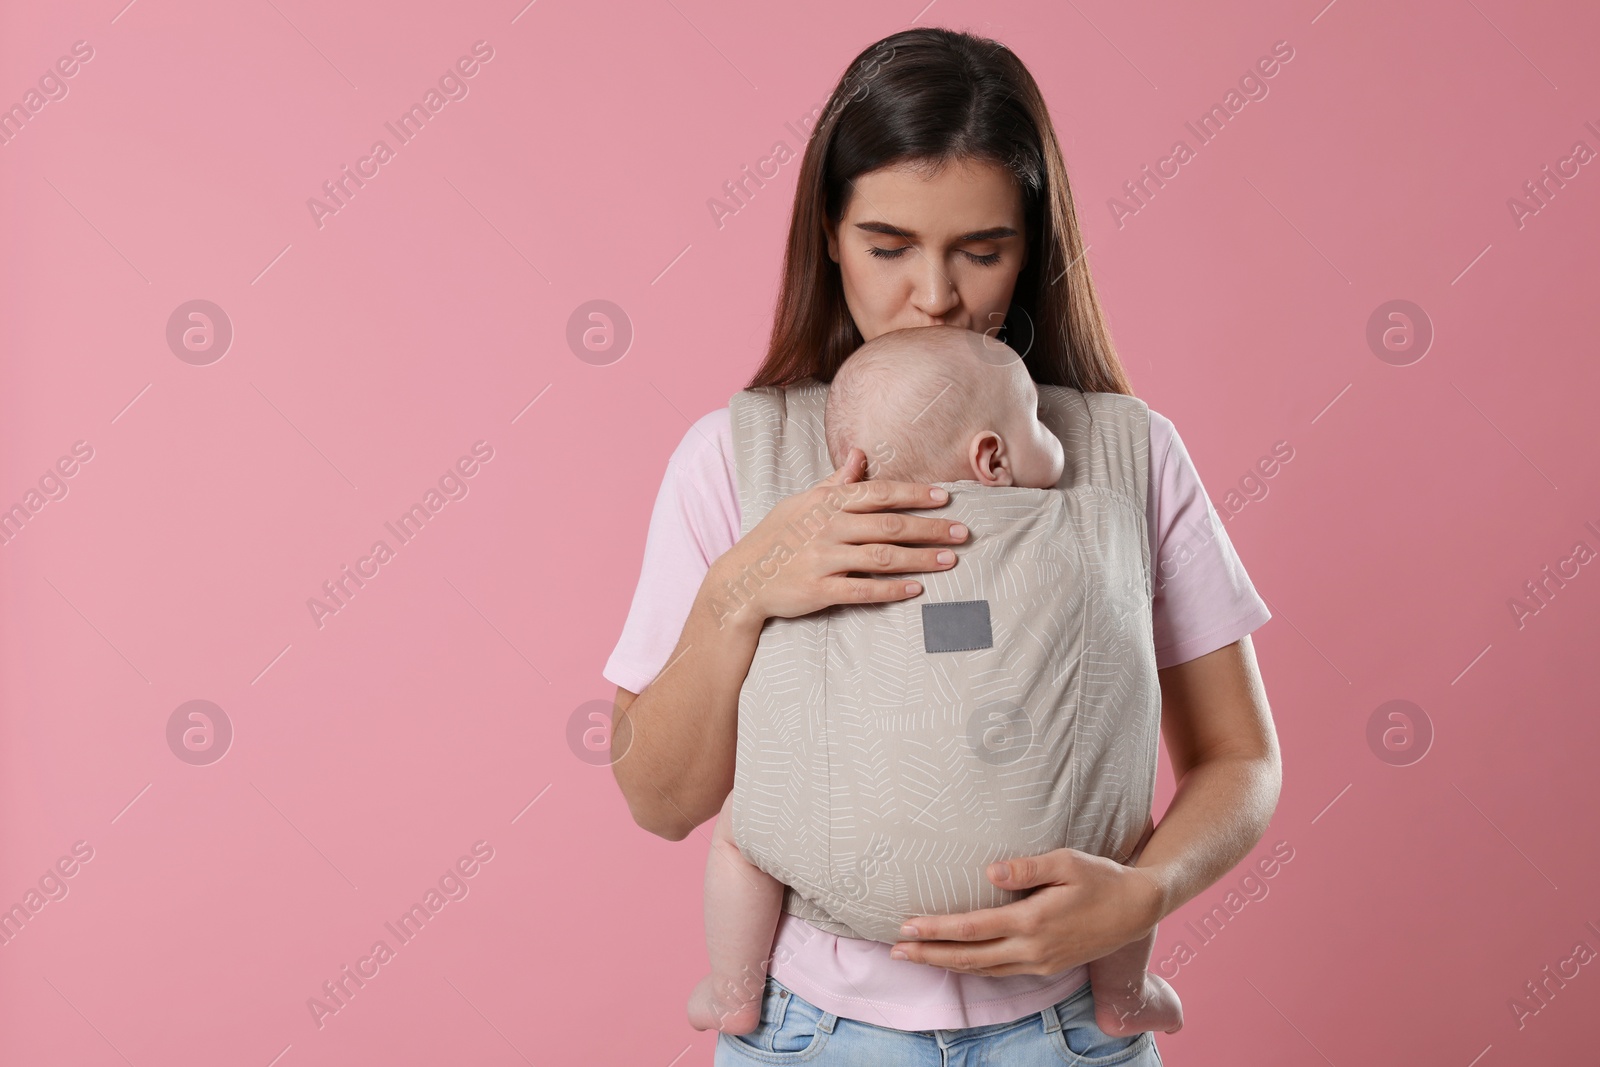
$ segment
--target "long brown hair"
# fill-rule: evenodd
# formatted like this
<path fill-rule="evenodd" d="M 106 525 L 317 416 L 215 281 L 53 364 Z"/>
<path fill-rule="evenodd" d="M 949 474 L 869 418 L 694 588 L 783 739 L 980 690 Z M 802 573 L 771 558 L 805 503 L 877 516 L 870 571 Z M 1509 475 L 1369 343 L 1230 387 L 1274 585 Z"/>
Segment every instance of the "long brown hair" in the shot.
<path fill-rule="evenodd" d="M 993 40 L 945 28 L 921 27 L 890 35 L 859 54 L 846 69 L 808 141 L 800 169 L 769 351 L 747 387 L 795 384 L 809 377 L 826 382 L 863 339 L 845 303 L 839 265 L 828 256 L 824 221 L 841 219 L 855 177 L 882 167 L 914 160 L 940 165 L 964 158 L 1002 166 L 1014 175 L 1023 194 L 1027 255 L 999 338 L 1021 353 L 1034 381 L 1092 392 L 1134 393 L 1112 343 L 1088 268 L 1062 155 L 1043 97 L 1027 68 L 1005 45 Z"/>

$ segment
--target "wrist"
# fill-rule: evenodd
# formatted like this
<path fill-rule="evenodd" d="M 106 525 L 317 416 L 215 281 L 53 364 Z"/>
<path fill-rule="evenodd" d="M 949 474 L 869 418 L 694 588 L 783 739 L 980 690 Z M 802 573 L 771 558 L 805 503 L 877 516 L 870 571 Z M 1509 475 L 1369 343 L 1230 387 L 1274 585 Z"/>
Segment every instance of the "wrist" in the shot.
<path fill-rule="evenodd" d="M 1175 910 L 1169 872 L 1159 864 L 1129 868 L 1138 876 L 1136 883 L 1138 888 L 1135 895 L 1147 931 L 1153 928 L 1170 913 Z"/>
<path fill-rule="evenodd" d="M 696 606 L 713 629 L 754 639 L 758 637 L 767 617 L 756 595 L 758 583 L 749 580 L 750 570 L 743 562 L 737 545 L 713 562 L 701 584 Z"/>

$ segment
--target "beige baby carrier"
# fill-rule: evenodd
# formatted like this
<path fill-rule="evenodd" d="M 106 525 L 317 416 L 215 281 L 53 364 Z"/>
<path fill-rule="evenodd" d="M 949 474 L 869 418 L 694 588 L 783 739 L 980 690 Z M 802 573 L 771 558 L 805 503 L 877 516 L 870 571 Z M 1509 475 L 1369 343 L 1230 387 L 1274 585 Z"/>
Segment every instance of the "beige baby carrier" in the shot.
<path fill-rule="evenodd" d="M 1148 475 L 1148 408 L 1134 397 L 1040 385 L 1041 418 L 1065 446 L 1065 471 L 1056 489 L 979 486 L 975 481 L 941 483 L 952 495 L 945 506 L 908 512 L 963 522 L 971 532 L 951 570 L 913 575 L 925 589 L 909 601 L 834 606 L 800 618 L 767 620 L 740 694 L 732 822 L 735 843 L 753 863 L 787 885 L 782 909 L 834 934 L 894 943 L 905 918 L 999 906 L 1028 894 L 995 888 L 983 872 L 992 861 L 1068 847 L 1125 862 L 1140 839 L 1153 802 L 1160 709 L 1151 615 L 1152 586 L 1145 509 Z M 827 386 L 811 379 L 797 386 L 745 389 L 729 401 L 743 534 L 749 532 L 781 498 L 814 485 L 831 472 L 822 425 Z M 809 536 L 801 521 L 785 537 L 791 551 Z"/>

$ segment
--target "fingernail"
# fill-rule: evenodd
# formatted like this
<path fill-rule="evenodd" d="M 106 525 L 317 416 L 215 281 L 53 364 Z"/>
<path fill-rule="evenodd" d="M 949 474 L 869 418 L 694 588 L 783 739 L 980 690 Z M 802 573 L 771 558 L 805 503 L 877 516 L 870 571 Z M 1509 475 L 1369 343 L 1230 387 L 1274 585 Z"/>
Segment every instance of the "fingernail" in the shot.
<path fill-rule="evenodd" d="M 948 496 L 948 492 L 941 488 L 936 487 L 931 490 L 931 497 L 934 501 L 939 502 L 946 500 Z"/>
<path fill-rule="evenodd" d="M 906 590 L 908 594 L 915 595 L 921 591 L 921 587 L 920 583 L 914 582 L 906 582 Z"/>
<path fill-rule="evenodd" d="M 1002 880 L 1010 878 L 1009 864 L 1005 862 L 999 862 L 994 865 L 994 878 Z"/>
<path fill-rule="evenodd" d="M 908 958 L 905 952 L 898 949 L 893 949 L 890 954 L 890 959 L 903 960 L 907 960 Z"/>
<path fill-rule="evenodd" d="M 909 924 L 905 924 L 900 928 L 900 932 L 903 936 L 910 937 L 914 937 L 918 936 L 918 932 L 915 926 Z"/>
<path fill-rule="evenodd" d="M 950 536 L 957 539 L 964 538 L 968 532 L 966 527 L 962 524 L 957 523 L 952 525 L 950 529 Z"/>
<path fill-rule="evenodd" d="M 955 560 L 955 555 L 952 551 L 944 550 L 937 553 L 936 558 L 938 563 L 943 564 L 952 564 Z"/>

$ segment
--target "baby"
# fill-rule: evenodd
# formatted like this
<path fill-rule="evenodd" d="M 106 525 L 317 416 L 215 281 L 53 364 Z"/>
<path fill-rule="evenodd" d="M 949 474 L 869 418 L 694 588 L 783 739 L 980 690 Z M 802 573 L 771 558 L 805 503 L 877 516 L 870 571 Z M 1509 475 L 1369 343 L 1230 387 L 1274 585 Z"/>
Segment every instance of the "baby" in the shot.
<path fill-rule="evenodd" d="M 958 327 L 938 326 L 893 331 L 863 345 L 842 364 L 829 387 L 825 417 L 828 452 L 834 469 L 843 464 L 853 443 L 878 462 L 869 462 L 868 477 L 923 482 L 974 482 L 980 486 L 1055 487 L 1062 477 L 1065 455 L 1059 438 L 1040 421 L 1038 390 L 1017 353 L 991 338 Z M 704 888 L 706 934 L 712 971 L 692 992 L 687 1012 L 695 1029 L 715 1028 L 731 1034 L 749 1033 L 758 1026 L 761 995 L 785 886 L 743 857 L 733 838 L 730 793 L 716 821 Z M 1183 1025 L 1180 1001 L 1168 983 L 1147 970 L 1154 941 L 1154 932 L 1088 964 L 1097 1025 L 1109 1035 L 1120 1036 L 1156 1029 L 1173 1032 Z M 1143 842 L 1127 862 L 1137 861 Z"/>

